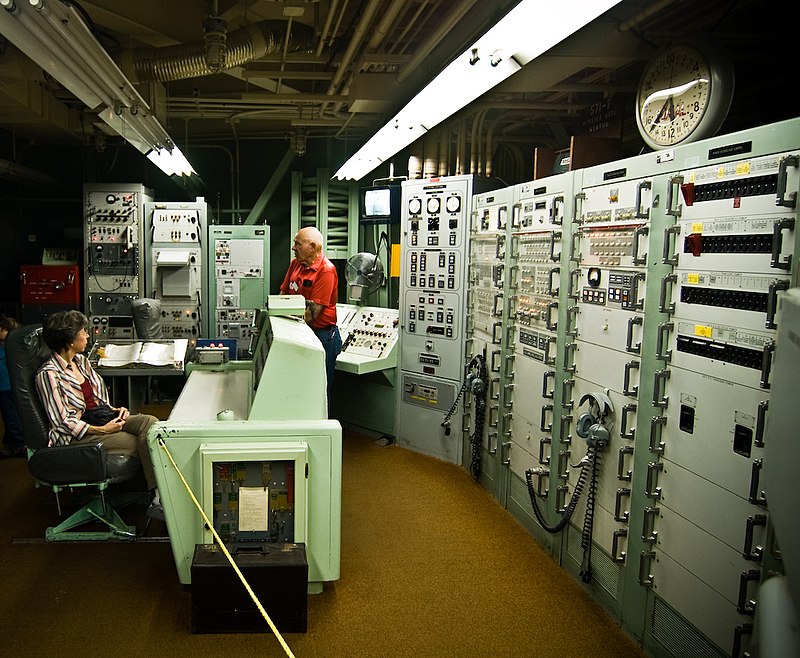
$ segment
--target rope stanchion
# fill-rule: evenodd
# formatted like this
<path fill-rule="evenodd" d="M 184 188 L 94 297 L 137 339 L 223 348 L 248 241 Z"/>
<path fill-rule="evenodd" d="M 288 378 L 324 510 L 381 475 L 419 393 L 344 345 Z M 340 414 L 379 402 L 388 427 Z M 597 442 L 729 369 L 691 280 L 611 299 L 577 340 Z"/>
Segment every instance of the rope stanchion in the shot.
<path fill-rule="evenodd" d="M 287 656 L 295 658 L 293 653 L 252 589 L 214 528 L 212 521 L 208 518 L 185 478 L 173 458 L 163 439 L 159 437 L 158 444 L 164 451 L 195 506 L 200 513 L 206 525 L 210 530 L 219 546 L 248 593 L 284 650 Z"/>

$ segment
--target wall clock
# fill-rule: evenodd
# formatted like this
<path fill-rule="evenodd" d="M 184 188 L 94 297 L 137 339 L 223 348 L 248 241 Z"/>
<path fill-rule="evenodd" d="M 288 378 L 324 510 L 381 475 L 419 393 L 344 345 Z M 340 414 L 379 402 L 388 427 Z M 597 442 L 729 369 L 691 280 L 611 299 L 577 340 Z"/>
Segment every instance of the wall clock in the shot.
<path fill-rule="evenodd" d="M 719 130 L 729 110 L 733 94 L 734 82 L 734 70 L 729 58 L 715 47 L 686 41 L 668 46 L 660 50 L 645 68 L 639 83 L 636 101 L 636 117 L 638 130 L 646 144 L 654 149 L 662 149 L 712 136 Z"/>

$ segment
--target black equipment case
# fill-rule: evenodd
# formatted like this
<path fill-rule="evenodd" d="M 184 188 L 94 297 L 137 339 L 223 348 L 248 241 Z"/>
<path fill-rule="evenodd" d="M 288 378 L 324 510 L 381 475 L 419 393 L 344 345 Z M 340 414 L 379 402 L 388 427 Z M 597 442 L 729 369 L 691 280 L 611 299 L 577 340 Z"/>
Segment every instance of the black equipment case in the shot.
<path fill-rule="evenodd" d="M 226 546 L 234 561 L 270 618 L 280 632 L 307 632 L 307 608 L 308 566 L 303 543 L 276 544 L 256 542 Z M 232 633 L 271 632 L 270 627 L 219 546 L 212 544 L 197 544 L 191 568 L 192 633 Z"/>

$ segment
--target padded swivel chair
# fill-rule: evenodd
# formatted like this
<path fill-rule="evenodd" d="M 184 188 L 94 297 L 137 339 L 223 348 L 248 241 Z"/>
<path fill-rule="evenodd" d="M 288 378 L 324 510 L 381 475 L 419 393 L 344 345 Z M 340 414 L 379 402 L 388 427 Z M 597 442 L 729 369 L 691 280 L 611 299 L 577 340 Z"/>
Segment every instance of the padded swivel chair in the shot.
<path fill-rule="evenodd" d="M 135 538 L 136 528 L 125 524 L 112 505 L 107 492 L 110 485 L 132 479 L 142 473 L 139 457 L 107 453 L 103 444 L 74 444 L 48 447 L 49 422 L 35 386 L 35 376 L 42 363 L 51 356 L 51 350 L 43 343 L 41 323 L 13 329 L 5 340 L 8 367 L 13 392 L 28 449 L 28 468 L 39 486 L 49 486 L 55 494 L 60 516 L 61 512 L 59 493 L 66 490 L 94 489 L 88 502 L 57 526 L 46 528 L 47 541 L 88 540 L 102 540 L 114 538 Z M 76 528 L 92 521 L 105 524 L 107 530 L 71 532 Z"/>

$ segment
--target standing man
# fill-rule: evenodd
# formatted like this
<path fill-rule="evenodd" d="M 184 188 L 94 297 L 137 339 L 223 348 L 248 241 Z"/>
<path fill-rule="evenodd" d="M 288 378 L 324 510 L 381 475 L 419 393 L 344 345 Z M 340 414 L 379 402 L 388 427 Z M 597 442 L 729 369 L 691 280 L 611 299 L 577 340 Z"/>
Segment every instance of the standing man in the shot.
<path fill-rule="evenodd" d="M 323 236 L 316 227 L 304 227 L 299 230 L 294 239 L 292 250 L 294 255 L 280 288 L 280 294 L 300 294 L 306 299 L 305 320 L 322 343 L 326 356 L 327 398 L 329 416 L 334 371 L 336 360 L 342 348 L 342 340 L 337 325 L 336 305 L 338 290 L 338 276 L 335 266 L 322 252 Z"/>

